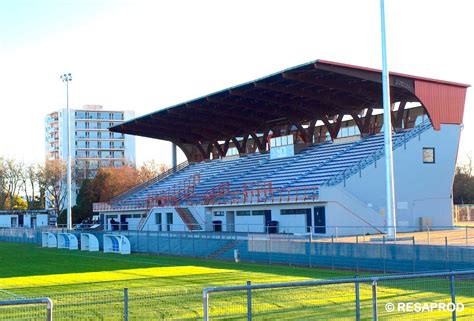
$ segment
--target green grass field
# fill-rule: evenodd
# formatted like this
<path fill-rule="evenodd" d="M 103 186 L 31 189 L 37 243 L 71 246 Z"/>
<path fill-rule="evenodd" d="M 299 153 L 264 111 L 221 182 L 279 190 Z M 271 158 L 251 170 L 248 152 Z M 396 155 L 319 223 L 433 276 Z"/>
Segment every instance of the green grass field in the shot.
<path fill-rule="evenodd" d="M 129 288 L 129 310 L 130 320 L 183 319 L 202 319 L 202 289 L 206 287 L 228 285 L 243 285 L 248 280 L 257 283 L 279 282 L 346 277 L 352 277 L 355 272 L 281 266 L 211 261 L 196 259 L 133 254 L 128 256 L 53 249 L 43 249 L 35 245 L 0 242 L 0 300 L 48 296 L 54 301 L 54 320 L 121 320 L 123 312 L 123 288 Z M 254 291 L 253 296 L 254 319 L 259 320 L 351 320 L 355 320 L 354 285 L 329 285 L 316 288 L 300 288 Z M 450 302 L 449 282 L 441 279 L 395 281 L 379 285 L 378 291 L 380 320 L 405 319 L 406 315 L 384 312 L 384 305 L 389 302 Z M 236 293 L 215 293 L 210 296 L 210 319 L 244 319 L 246 315 L 246 292 Z M 465 304 L 465 311 L 458 313 L 458 319 L 472 320 L 474 309 L 474 282 L 465 280 L 456 282 L 457 301 Z M 0 308 L 0 319 L 10 320 L 19 319 L 44 319 L 45 308 L 38 306 Z M 371 286 L 364 283 L 361 287 L 361 311 L 363 321 L 372 318 Z M 410 313 L 410 319 L 429 320 L 443 320 L 451 316 L 448 312 Z"/>

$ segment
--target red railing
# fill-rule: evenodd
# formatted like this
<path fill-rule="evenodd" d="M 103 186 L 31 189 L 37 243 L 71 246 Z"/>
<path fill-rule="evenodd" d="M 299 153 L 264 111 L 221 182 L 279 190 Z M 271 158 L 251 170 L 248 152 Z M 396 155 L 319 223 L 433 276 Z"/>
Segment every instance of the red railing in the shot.
<path fill-rule="evenodd" d="M 229 190 L 229 184 L 222 183 L 215 187 L 214 193 L 193 202 L 189 200 L 186 205 L 190 206 L 203 205 L 218 205 L 257 204 L 262 203 L 264 204 L 294 202 L 315 201 L 319 199 L 319 186 L 306 186 L 282 188 L 274 188 L 271 182 L 261 182 L 257 183 L 247 183 L 239 190 Z M 132 201 L 125 205 L 112 205 L 108 203 L 94 203 L 94 212 L 102 211 L 125 210 L 150 209 L 154 207 L 160 207 L 177 206 L 180 200 L 175 195 L 168 194 L 149 198 L 145 201 L 141 200 Z"/>
<path fill-rule="evenodd" d="M 217 198 L 222 196 L 225 195 L 230 192 L 230 185 L 228 181 L 226 182 L 220 183 L 220 184 L 212 188 L 204 193 L 203 201 L 202 201 L 204 205 L 211 203 Z"/>
<path fill-rule="evenodd" d="M 267 203 L 282 203 L 287 202 L 314 201 L 319 199 L 319 186 L 307 186 L 283 188 L 273 188 L 270 183 L 266 188 L 260 188 L 243 190 L 231 191 L 221 198 L 216 198 L 213 203 L 208 204 L 211 205 L 223 205 L 230 204 L 228 205 L 244 204 Z"/>

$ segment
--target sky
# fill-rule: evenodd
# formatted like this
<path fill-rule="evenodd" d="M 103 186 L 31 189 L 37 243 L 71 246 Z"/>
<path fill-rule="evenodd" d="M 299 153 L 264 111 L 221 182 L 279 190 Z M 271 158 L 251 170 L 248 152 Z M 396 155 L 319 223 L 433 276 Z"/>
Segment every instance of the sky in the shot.
<path fill-rule="evenodd" d="M 28 163 L 44 161 L 44 115 L 66 106 L 65 87 L 58 76 L 70 72 L 74 76 L 69 88 L 71 109 L 91 104 L 103 105 L 105 109 L 133 109 L 138 116 L 310 61 L 322 59 L 381 69 L 379 0 L 283 1 L 246 0 L 230 1 L 62 0 L 0 0 L 0 155 L 21 159 Z M 474 35 L 473 2 L 468 0 L 385 0 L 386 11 L 388 67 L 393 71 L 469 84 L 474 84 Z M 464 162 L 474 149 L 474 93 L 468 89 L 458 161 Z M 168 142 L 136 137 L 137 163 L 153 159 L 159 162 L 170 163 L 170 146 Z M 184 156 L 180 153 L 178 160 L 183 162 Z"/>

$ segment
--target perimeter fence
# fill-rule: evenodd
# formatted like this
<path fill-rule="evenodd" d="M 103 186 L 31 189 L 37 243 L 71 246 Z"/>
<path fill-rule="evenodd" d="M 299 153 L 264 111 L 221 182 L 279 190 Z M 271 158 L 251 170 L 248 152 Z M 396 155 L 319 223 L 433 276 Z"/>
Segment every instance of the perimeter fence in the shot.
<path fill-rule="evenodd" d="M 344 236 L 344 227 L 334 228 L 334 235 L 321 237 L 312 233 L 269 233 L 270 228 L 265 232 L 228 232 L 180 231 L 176 228 L 168 231 L 151 230 L 139 231 L 122 230 L 116 231 L 76 230 L 70 231 L 80 239 L 80 232 L 92 233 L 98 238 L 101 250 L 103 246 L 103 235 L 112 233 L 123 235 L 129 239 L 132 251 L 138 253 L 155 254 L 199 258 L 213 260 L 221 260 L 315 267 L 322 267 L 334 269 L 351 269 L 357 272 L 366 270 L 380 272 L 412 272 L 445 271 L 474 268 L 474 228 L 466 226 L 461 228 L 439 229 L 434 228 L 412 233 L 400 233 L 396 240 L 387 240 L 383 234 L 373 235 L 360 234 L 353 236 Z M 57 233 L 67 231 L 64 229 L 0 228 L 0 241 L 31 243 L 41 245 L 43 232 Z"/>
<path fill-rule="evenodd" d="M 474 320 L 474 270 L 463 271 L 375 276 L 366 276 L 297 282 L 253 284 L 249 282 L 245 285 L 239 286 L 200 288 L 187 288 L 178 286 L 158 287 L 147 287 L 59 293 L 48 293 L 48 297 L 54 304 L 53 320 L 303 320 Z M 43 320 L 48 316 L 44 306 L 31 305 L 0 307 L 0 320 Z M 26 301 L 29 297 L 17 301 Z"/>
<path fill-rule="evenodd" d="M 249 281 L 243 286 L 206 288 L 203 292 L 203 312 L 204 320 L 273 320 L 409 320 L 472 320 L 474 316 L 474 270 L 466 271 L 383 276 L 375 277 L 359 277 L 344 279 L 252 285 Z"/>

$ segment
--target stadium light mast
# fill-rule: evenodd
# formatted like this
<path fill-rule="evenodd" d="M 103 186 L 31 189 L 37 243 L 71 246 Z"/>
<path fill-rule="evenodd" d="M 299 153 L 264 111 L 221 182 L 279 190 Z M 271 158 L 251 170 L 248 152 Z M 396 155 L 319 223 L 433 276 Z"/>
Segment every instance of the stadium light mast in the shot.
<path fill-rule="evenodd" d="M 71 209 L 72 200 L 71 165 L 71 155 L 70 122 L 69 100 L 68 85 L 71 80 L 72 82 L 72 77 L 71 73 L 60 75 L 60 79 L 66 84 L 66 103 L 67 111 L 66 115 L 67 119 L 66 123 L 67 133 L 67 229 L 70 230 L 72 229 L 72 207 Z"/>
<path fill-rule="evenodd" d="M 396 216 L 394 182 L 392 138 L 391 111 L 390 94 L 389 77 L 387 65 L 386 43 L 385 24 L 385 17 L 384 0 L 380 0 L 381 29 L 382 55 L 382 78 L 384 121 L 384 139 L 385 161 L 386 191 L 386 210 L 385 212 L 388 238 L 396 238 Z"/>

